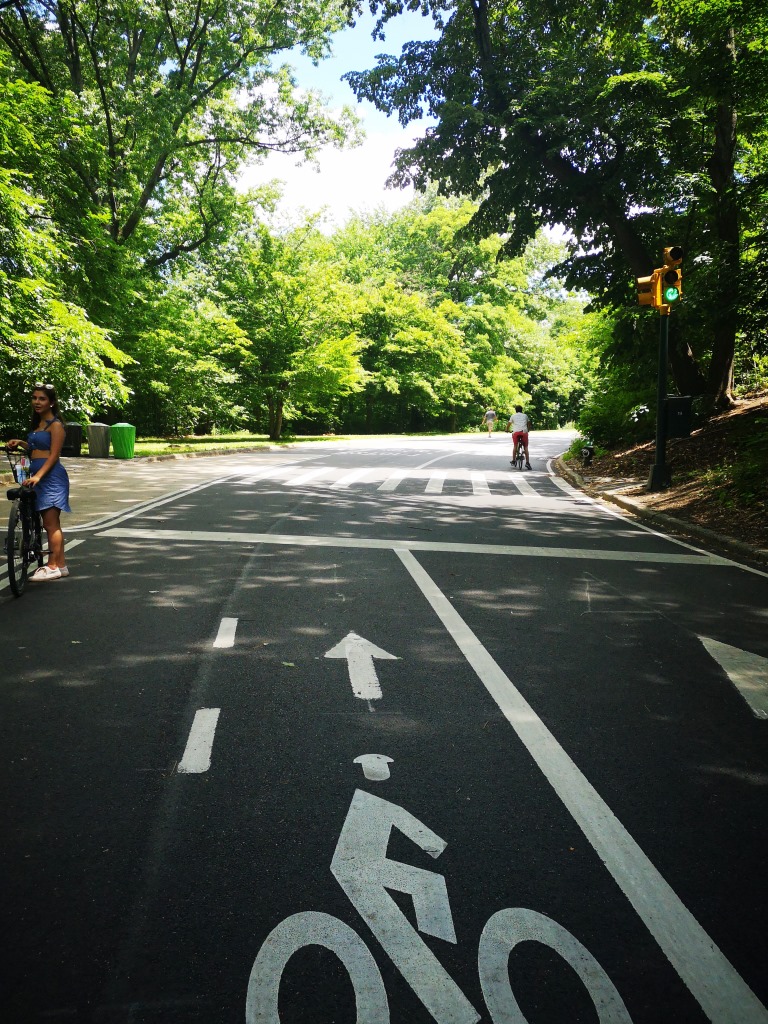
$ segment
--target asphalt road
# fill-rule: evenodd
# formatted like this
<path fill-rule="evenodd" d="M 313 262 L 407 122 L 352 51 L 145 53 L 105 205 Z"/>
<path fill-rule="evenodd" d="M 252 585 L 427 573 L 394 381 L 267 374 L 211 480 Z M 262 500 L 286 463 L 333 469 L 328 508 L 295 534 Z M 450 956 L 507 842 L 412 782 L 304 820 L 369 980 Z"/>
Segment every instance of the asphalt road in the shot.
<path fill-rule="evenodd" d="M 122 468 L 123 497 L 105 492 L 79 511 L 70 538 L 70 579 L 32 587 L 16 601 L 0 578 L 2 806 L 0 1020 L 9 1024 L 56 1021 L 96 1024 L 427 1024 L 522 1024 L 768 1023 L 765 854 L 768 811 L 768 575 L 647 530 L 592 502 L 549 474 L 547 459 L 565 448 L 562 435 L 535 434 L 532 473 L 510 468 L 507 437 L 384 441 Z"/>

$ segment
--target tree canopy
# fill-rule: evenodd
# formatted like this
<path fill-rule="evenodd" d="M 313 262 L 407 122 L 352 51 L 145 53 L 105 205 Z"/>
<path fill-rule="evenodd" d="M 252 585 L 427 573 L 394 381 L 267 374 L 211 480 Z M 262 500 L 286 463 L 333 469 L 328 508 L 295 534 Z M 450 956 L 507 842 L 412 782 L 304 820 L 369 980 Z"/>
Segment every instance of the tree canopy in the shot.
<path fill-rule="evenodd" d="M 400 55 L 381 56 L 376 68 L 347 75 L 356 93 L 406 123 L 427 113 L 436 121 L 411 148 L 400 153 L 393 181 L 423 187 L 434 181 L 444 195 L 463 193 L 480 201 L 467 230 L 476 238 L 495 232 L 505 235 L 503 255 L 518 254 L 540 226 L 559 222 L 572 232 L 571 255 L 561 269 L 571 287 L 580 286 L 617 307 L 633 301 L 633 277 L 646 275 L 659 263 L 663 246 L 680 243 L 688 252 L 687 270 L 699 298 L 687 305 L 683 327 L 673 338 L 673 366 L 680 386 L 690 393 L 708 393 L 719 405 L 730 402 L 735 348 L 750 291 L 740 286 L 740 269 L 764 251 L 767 57 L 765 8 L 752 0 L 681 0 L 638 7 L 623 0 L 552 3 L 523 0 L 425 0 L 419 6 L 432 17 L 441 34 L 433 41 L 406 44 Z M 371 10 L 380 14 L 380 25 L 416 4 L 401 0 L 370 1 Z"/>

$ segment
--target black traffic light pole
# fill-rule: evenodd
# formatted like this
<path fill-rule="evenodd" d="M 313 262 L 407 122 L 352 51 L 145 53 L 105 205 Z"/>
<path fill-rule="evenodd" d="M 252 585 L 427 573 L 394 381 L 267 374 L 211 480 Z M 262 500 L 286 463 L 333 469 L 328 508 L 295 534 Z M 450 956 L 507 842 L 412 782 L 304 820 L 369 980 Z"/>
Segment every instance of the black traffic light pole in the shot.
<path fill-rule="evenodd" d="M 660 311 L 659 356 L 657 386 L 656 451 L 656 461 L 650 471 L 647 486 L 648 491 L 660 490 L 670 486 L 671 476 L 666 461 L 666 445 L 668 433 L 667 408 L 667 384 L 669 337 L 669 319 L 672 305 L 680 298 L 682 291 L 682 273 L 678 268 L 684 256 L 684 250 L 678 246 L 668 246 L 663 251 L 664 267 L 656 268 L 650 279 L 638 278 L 638 297 L 641 304 L 651 304 Z M 649 280 L 652 287 L 646 287 Z"/>
<path fill-rule="evenodd" d="M 647 484 L 647 491 L 661 490 L 670 486 L 671 480 L 670 472 L 666 462 L 667 423 L 666 410 L 669 336 L 669 311 L 660 316 L 659 354 L 658 367 L 657 390 L 656 439 L 655 463 L 651 468 Z"/>

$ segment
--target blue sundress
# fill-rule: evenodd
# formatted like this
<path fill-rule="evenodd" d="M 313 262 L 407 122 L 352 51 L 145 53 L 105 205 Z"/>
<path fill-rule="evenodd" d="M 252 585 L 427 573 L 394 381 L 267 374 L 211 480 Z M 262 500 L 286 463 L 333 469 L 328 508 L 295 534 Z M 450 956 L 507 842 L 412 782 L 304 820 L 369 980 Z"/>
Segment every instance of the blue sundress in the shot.
<path fill-rule="evenodd" d="M 69 501 L 69 477 L 61 462 L 57 460 L 53 467 L 44 475 L 34 489 L 37 510 L 41 512 L 54 507 L 66 512 L 71 512 Z M 27 440 L 31 450 L 51 450 L 51 433 L 47 430 L 38 430 L 28 433 Z M 43 466 L 47 459 L 41 458 L 33 458 L 30 463 L 31 476 Z M 48 427 L 59 418 L 56 417 L 45 422 Z"/>

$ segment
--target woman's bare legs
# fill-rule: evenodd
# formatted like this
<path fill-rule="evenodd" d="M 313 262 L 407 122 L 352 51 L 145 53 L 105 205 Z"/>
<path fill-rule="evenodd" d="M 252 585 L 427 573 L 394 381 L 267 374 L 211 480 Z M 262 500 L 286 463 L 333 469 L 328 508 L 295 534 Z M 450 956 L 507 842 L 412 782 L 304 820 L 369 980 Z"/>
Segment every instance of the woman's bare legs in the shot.
<path fill-rule="evenodd" d="M 48 565 L 52 568 L 64 568 L 66 564 L 64 552 L 64 537 L 60 522 L 60 512 L 58 508 L 53 507 L 42 511 L 42 521 L 47 534 L 49 550 Z"/>

